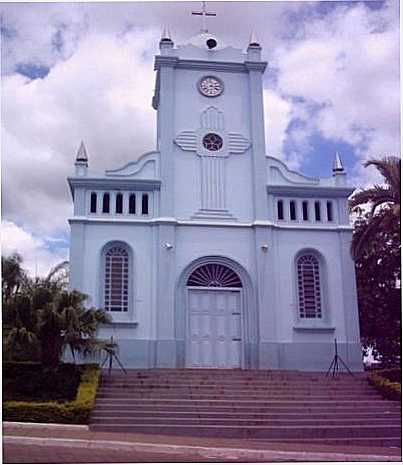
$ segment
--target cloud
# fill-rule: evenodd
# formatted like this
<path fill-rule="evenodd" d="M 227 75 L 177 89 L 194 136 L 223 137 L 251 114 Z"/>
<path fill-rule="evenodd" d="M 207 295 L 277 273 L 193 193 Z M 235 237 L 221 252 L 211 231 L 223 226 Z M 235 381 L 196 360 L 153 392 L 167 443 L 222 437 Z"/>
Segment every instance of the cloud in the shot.
<path fill-rule="evenodd" d="M 0 5 L 2 24 L 2 181 L 3 217 L 35 238 L 67 236 L 68 232 L 67 218 L 73 213 L 66 177 L 72 174 L 75 155 L 81 139 L 85 140 L 91 169 L 100 170 L 118 167 L 156 146 L 155 122 L 156 114 L 150 105 L 154 86 L 153 55 L 158 52 L 159 34 L 164 24 L 168 24 L 176 44 L 184 42 L 198 31 L 200 18 L 189 15 L 196 4 L 177 2 L 137 2 L 107 3 L 12 3 Z M 314 150 L 312 134 L 320 134 L 324 140 L 353 145 L 356 162 L 352 172 L 353 182 L 360 184 L 379 179 L 373 169 L 362 169 L 361 160 L 370 156 L 400 153 L 399 41 L 399 19 L 397 2 L 384 3 L 380 8 L 369 8 L 366 3 L 247 2 L 212 2 L 209 6 L 217 12 L 217 18 L 209 18 L 209 25 L 226 43 L 245 48 L 250 32 L 254 29 L 263 47 L 263 58 L 270 61 L 264 89 L 266 122 L 267 152 L 286 161 L 292 169 L 302 169 Z M 25 75 L 35 72 L 43 78 L 31 79 Z"/>
<path fill-rule="evenodd" d="M 89 155 L 91 168 L 102 170 L 109 167 L 113 168 L 138 157 L 141 153 L 155 148 L 155 112 L 151 107 L 154 75 L 150 58 L 143 58 L 149 42 L 159 43 L 152 31 L 131 31 L 120 37 L 102 34 L 93 34 L 82 40 L 76 51 L 70 58 L 55 65 L 45 78 L 32 80 L 17 74 L 3 77 L 3 127 L 2 142 L 3 164 L 3 212 L 13 221 L 23 221 L 26 226 L 48 234 L 58 230 L 67 231 L 66 219 L 71 213 L 71 202 L 66 180 L 67 176 L 73 173 L 75 154 L 81 139 L 85 141 Z M 101 54 L 94 54 L 94 50 L 102 50 Z"/>
<path fill-rule="evenodd" d="M 43 238 L 39 237 L 9 221 L 3 221 L 1 234 L 2 246 L 2 255 L 7 256 L 17 252 L 23 257 L 23 262 L 22 267 L 32 276 L 46 276 L 52 267 L 59 263 L 67 258 L 67 251 L 66 247 L 62 248 L 57 251 L 51 249 Z"/>
<path fill-rule="evenodd" d="M 327 15 L 308 17 L 297 40 L 288 41 L 276 49 L 274 62 L 277 69 L 277 80 L 273 90 L 279 99 L 296 102 L 289 113 L 289 125 L 285 130 L 290 140 L 297 134 L 300 159 L 312 149 L 305 143 L 315 131 L 320 133 L 322 137 L 331 141 L 343 141 L 354 146 L 357 159 L 353 174 L 363 176 L 362 181 L 368 181 L 368 172 L 360 168 L 360 160 L 392 153 L 399 155 L 400 149 L 399 33 L 398 15 L 392 3 L 386 4 L 384 8 L 373 10 L 361 3 L 339 6 Z M 300 111 L 299 120 L 306 124 L 301 133 L 301 124 L 291 127 L 296 105 L 300 106 L 305 116 Z M 286 137 L 277 135 L 278 139 L 286 141 Z"/>

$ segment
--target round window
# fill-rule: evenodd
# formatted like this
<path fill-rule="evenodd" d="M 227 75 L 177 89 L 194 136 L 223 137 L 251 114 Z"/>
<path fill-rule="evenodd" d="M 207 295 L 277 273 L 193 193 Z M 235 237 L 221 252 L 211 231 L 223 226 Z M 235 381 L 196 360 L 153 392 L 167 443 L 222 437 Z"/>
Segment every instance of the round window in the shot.
<path fill-rule="evenodd" d="M 219 135 L 212 133 L 207 133 L 203 138 L 203 145 L 207 150 L 212 151 L 217 151 L 221 149 L 223 145 L 223 140 Z"/>

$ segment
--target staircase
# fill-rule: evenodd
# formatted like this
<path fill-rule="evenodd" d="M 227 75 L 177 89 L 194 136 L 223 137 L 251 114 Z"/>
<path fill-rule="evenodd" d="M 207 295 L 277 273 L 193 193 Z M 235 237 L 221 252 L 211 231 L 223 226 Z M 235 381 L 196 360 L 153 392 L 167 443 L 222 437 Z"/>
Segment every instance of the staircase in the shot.
<path fill-rule="evenodd" d="M 280 442 L 303 442 L 327 444 L 344 444 L 370 446 L 401 447 L 401 403 L 384 400 L 368 383 L 364 374 L 357 374 L 353 377 L 347 374 L 339 374 L 335 379 L 322 373 L 240 370 L 153 369 L 149 370 L 129 370 L 127 375 L 114 370 L 110 377 L 106 373 L 102 377 L 90 423 L 91 430 L 121 432 L 135 432 L 174 435 L 184 435 L 241 438 Z"/>

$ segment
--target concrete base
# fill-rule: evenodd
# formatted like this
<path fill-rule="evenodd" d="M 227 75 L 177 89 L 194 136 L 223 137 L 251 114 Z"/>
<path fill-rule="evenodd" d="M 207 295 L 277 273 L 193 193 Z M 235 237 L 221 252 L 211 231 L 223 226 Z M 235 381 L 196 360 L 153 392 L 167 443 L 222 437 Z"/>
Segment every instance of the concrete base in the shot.
<path fill-rule="evenodd" d="M 244 369 L 283 370 L 316 371 L 323 372 L 328 370 L 334 357 L 334 342 L 327 342 L 309 343 L 305 342 L 285 343 L 276 343 L 262 342 L 258 344 L 249 344 L 245 351 L 245 359 L 243 365 Z M 125 368 L 185 368 L 185 341 L 165 340 L 154 341 L 150 340 L 122 339 L 115 337 L 115 341 L 119 346 L 119 358 Z M 338 354 L 352 372 L 363 372 L 363 367 L 361 347 L 360 343 L 338 343 Z M 105 356 L 101 356 L 91 360 L 101 362 Z M 65 359 L 72 360 L 67 352 Z M 341 363 L 340 370 L 345 371 Z"/>

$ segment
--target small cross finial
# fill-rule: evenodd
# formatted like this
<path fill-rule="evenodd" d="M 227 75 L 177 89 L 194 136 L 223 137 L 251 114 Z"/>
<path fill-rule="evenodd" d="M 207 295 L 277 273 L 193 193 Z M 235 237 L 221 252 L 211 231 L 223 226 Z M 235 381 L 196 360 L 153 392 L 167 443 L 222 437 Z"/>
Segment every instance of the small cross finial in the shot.
<path fill-rule="evenodd" d="M 216 16 L 216 13 L 206 11 L 206 3 L 204 0 L 202 3 L 202 10 L 203 11 L 199 12 L 192 11 L 191 15 L 197 15 L 202 16 L 202 25 L 201 32 L 204 33 L 208 32 L 208 30 L 206 24 L 206 17 L 209 16 Z"/>

